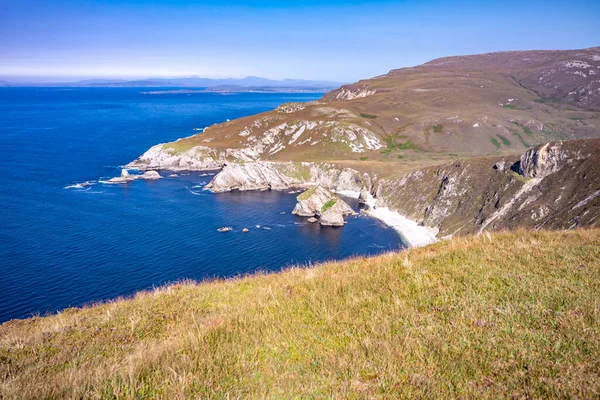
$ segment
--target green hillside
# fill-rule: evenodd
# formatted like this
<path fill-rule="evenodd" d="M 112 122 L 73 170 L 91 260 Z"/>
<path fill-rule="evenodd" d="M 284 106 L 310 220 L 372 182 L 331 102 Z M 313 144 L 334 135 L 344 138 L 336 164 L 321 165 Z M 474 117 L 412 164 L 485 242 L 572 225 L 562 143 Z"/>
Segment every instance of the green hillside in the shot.
<path fill-rule="evenodd" d="M 0 326 L 0 398 L 351 398 L 598 398 L 600 387 L 600 229 L 551 232 L 517 232 L 459 238 L 418 249 L 368 259 L 361 258 L 304 268 L 293 268 L 280 273 L 196 284 L 184 283 L 125 299 L 82 309 L 69 309 L 58 315 L 11 321 Z"/>

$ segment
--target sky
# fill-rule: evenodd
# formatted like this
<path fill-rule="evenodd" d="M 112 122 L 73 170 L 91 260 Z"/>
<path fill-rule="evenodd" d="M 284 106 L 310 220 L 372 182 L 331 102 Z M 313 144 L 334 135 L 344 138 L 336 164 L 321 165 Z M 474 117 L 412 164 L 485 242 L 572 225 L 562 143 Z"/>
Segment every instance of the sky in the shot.
<path fill-rule="evenodd" d="M 573 49 L 600 46 L 600 1 L 509 0 L 499 1 L 365 1 L 313 0 L 199 1 L 33 0 L 0 0 L 0 79 L 14 81 L 59 81 L 95 78 L 126 78 L 167 77 L 196 75 L 215 78 L 257 76 L 275 79 L 292 78 L 351 82 L 385 73 L 392 69 L 415 65 L 444 56 L 511 50 L 550 49 Z"/>

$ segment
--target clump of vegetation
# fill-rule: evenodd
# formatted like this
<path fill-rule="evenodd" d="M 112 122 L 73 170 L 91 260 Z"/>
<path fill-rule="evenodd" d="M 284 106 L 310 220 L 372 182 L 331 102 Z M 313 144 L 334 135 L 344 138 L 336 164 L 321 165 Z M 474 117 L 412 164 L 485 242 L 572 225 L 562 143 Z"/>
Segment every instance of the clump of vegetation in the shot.
<path fill-rule="evenodd" d="M 533 133 L 530 128 L 522 124 L 517 121 L 512 121 L 513 124 L 521 128 L 526 134 L 531 136 Z"/>
<path fill-rule="evenodd" d="M 497 133 L 498 138 L 502 141 L 502 145 L 503 144 L 507 147 L 511 146 L 512 143 L 509 140 L 509 139 L 502 135 L 498 134 Z"/>
<path fill-rule="evenodd" d="M 334 198 L 333 198 L 329 200 L 321 207 L 321 212 L 323 213 L 325 212 L 336 204 L 337 200 Z"/>
<path fill-rule="evenodd" d="M 518 110 L 520 109 L 515 106 L 511 104 L 505 104 L 502 106 L 506 109 Z"/>
<path fill-rule="evenodd" d="M 0 325 L 0 395 L 3 399 L 66 398 L 331 398 L 423 398 L 596 398 L 599 392 L 598 357 L 600 350 L 600 314 L 597 307 L 600 282 L 600 229 L 551 232 L 521 231 L 452 239 L 426 247 L 370 258 L 363 257 L 274 273 L 200 283 L 186 282 L 88 308 L 68 310 L 58 315 L 10 322 Z"/>
<path fill-rule="evenodd" d="M 360 113 L 360 116 L 364 118 L 371 119 L 376 119 L 377 117 L 377 115 L 370 114 L 364 113 Z"/>
<path fill-rule="evenodd" d="M 299 200 L 306 200 L 311 196 L 313 195 L 316 189 L 316 185 L 315 187 L 312 187 L 305 191 L 300 194 L 297 198 Z"/>
<path fill-rule="evenodd" d="M 514 171 L 511 171 L 512 176 L 517 180 L 523 183 L 525 183 L 532 179 L 531 178 L 527 178 Z"/>
<path fill-rule="evenodd" d="M 369 159 L 367 158 L 369 157 L 364 156 L 360 157 L 360 159 L 361 161 L 365 161 Z"/>
<path fill-rule="evenodd" d="M 583 121 L 583 118 L 575 117 L 571 117 L 570 119 L 574 121 L 579 121 L 577 122 Z"/>
<path fill-rule="evenodd" d="M 549 105 L 555 108 L 560 102 L 560 100 L 553 98 L 544 98 L 546 99 L 539 98 L 541 99 L 536 99 L 534 100 L 535 102 L 540 104 Z"/>
<path fill-rule="evenodd" d="M 395 148 L 396 147 L 397 149 L 408 150 L 420 150 L 420 148 L 413 143 L 412 140 L 405 141 L 407 142 L 396 144 Z"/>
<path fill-rule="evenodd" d="M 404 142 L 396 143 L 397 137 L 387 135 L 384 139 L 385 143 L 386 141 L 386 146 L 388 150 L 420 150 L 420 148 L 413 143 L 412 140 L 408 140 Z"/>
<path fill-rule="evenodd" d="M 490 139 L 492 143 L 496 148 L 497 149 L 499 149 L 501 146 L 497 139 L 494 137 L 493 137 Z"/>
<path fill-rule="evenodd" d="M 197 145 L 195 144 L 189 140 L 176 140 L 178 141 L 171 142 L 164 145 L 164 149 L 169 151 L 172 153 L 183 153 L 191 149 Z"/>
<path fill-rule="evenodd" d="M 526 142 L 520 133 L 516 130 L 511 128 L 506 128 L 516 137 L 517 137 L 524 147 L 527 148 L 531 147 L 531 145 Z"/>
<path fill-rule="evenodd" d="M 433 132 L 436 133 L 441 133 L 443 131 L 444 125 L 442 124 L 438 124 L 433 126 Z"/>

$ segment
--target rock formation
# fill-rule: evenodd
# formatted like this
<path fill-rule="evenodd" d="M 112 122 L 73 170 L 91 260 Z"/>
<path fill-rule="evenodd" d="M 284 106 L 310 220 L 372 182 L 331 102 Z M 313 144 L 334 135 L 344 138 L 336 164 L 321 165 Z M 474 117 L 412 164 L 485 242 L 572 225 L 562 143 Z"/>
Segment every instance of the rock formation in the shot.
<path fill-rule="evenodd" d="M 130 174 L 127 169 L 122 169 L 120 176 L 112 178 L 107 181 L 109 183 L 118 184 L 127 183 L 138 179 L 151 180 L 161 179 L 162 178 L 158 172 L 154 171 L 147 171 L 142 174 Z"/>
<path fill-rule="evenodd" d="M 298 202 L 291 214 L 307 217 L 320 217 L 320 224 L 326 226 L 344 226 L 344 216 L 356 214 L 351 207 L 333 193 L 326 189 L 320 186 L 315 186 L 300 194 L 297 198 Z"/>
<path fill-rule="evenodd" d="M 439 236 L 475 233 L 483 230 L 496 230 L 523 227 L 538 229 L 543 228 L 571 228 L 579 226 L 598 226 L 600 222 L 600 138 L 574 141 L 554 142 L 530 149 L 521 156 L 474 158 L 411 171 L 392 178 L 383 179 L 327 164 L 301 163 L 310 173 L 310 178 L 298 179 L 298 170 L 290 169 L 287 163 L 262 162 L 228 166 L 207 186 L 223 191 L 239 188 L 251 188 L 257 184 L 253 177 L 262 176 L 267 179 L 273 171 L 278 171 L 277 182 L 290 182 L 290 187 L 275 185 L 283 190 L 309 184 L 318 185 L 328 190 L 362 192 L 364 197 L 373 192 L 376 207 L 385 207 L 425 226 L 439 231 Z M 236 175 L 235 185 L 226 184 L 219 176 L 229 171 L 246 171 Z M 310 213 L 302 206 L 296 211 L 305 215 Z M 259 186 L 268 187 L 268 180 L 263 180 Z M 349 177 L 335 181 L 331 177 Z M 265 168 L 264 175 L 259 172 L 260 168 Z"/>

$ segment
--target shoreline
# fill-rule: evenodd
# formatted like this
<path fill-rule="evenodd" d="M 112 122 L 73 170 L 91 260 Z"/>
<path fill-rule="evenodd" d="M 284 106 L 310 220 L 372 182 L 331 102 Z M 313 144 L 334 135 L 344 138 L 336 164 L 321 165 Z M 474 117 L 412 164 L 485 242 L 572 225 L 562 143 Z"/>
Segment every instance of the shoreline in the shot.
<path fill-rule="evenodd" d="M 377 200 L 370 193 L 365 204 L 367 208 L 363 213 L 382 222 L 396 231 L 400 235 L 402 242 L 410 248 L 422 247 L 437 242 L 436 232 L 432 229 L 421 225 L 395 211 L 391 210 L 387 207 L 376 207 Z M 359 192 L 349 191 L 338 191 L 337 194 L 357 199 L 359 196 Z"/>

